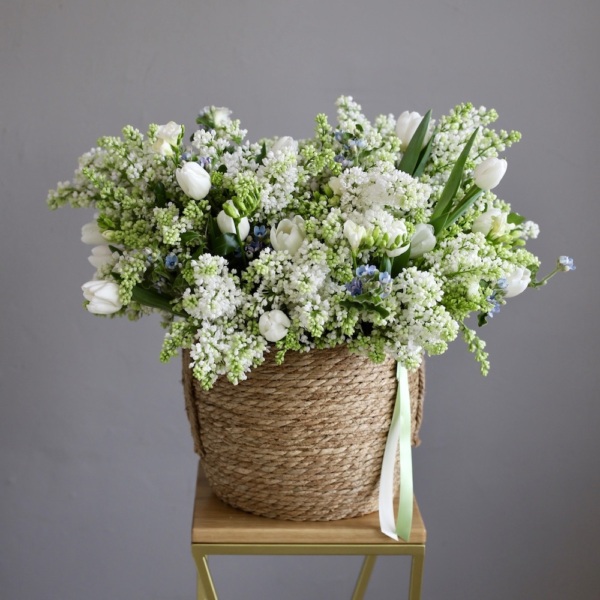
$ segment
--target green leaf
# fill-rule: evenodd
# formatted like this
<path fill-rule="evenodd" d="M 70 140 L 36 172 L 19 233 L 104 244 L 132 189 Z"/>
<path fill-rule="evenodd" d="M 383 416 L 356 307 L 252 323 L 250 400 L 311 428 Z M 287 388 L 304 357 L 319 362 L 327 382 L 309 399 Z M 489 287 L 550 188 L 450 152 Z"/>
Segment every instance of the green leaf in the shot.
<path fill-rule="evenodd" d="M 343 300 L 339 304 L 347 308 L 356 308 L 360 310 L 369 311 L 379 314 L 382 318 L 386 318 L 390 313 L 387 309 L 377 304 L 373 303 L 370 296 L 368 300 L 364 297 L 358 296 L 354 297 L 351 299 Z"/>
<path fill-rule="evenodd" d="M 162 182 L 156 182 L 153 187 L 153 191 L 155 195 L 155 203 L 158 208 L 163 208 L 167 205 L 168 201 L 166 193 L 166 188 Z"/>
<path fill-rule="evenodd" d="M 226 256 L 236 251 L 239 247 L 237 238 L 234 234 L 221 232 L 214 218 L 210 216 L 208 223 L 208 240 L 211 253 L 220 256 Z"/>
<path fill-rule="evenodd" d="M 181 239 L 183 243 L 190 246 L 194 246 L 202 243 L 202 237 L 199 232 L 193 231 L 189 231 L 181 234 Z"/>
<path fill-rule="evenodd" d="M 168 312 L 173 312 L 169 298 L 166 297 L 153 290 L 145 289 L 138 285 L 135 285 L 132 291 L 132 299 L 137 302 L 143 305 L 164 310 Z"/>
<path fill-rule="evenodd" d="M 447 217 L 445 221 L 443 226 L 444 228 L 452 224 L 465 213 L 467 209 L 471 207 L 476 200 L 483 194 L 483 190 L 479 190 L 471 196 L 459 206 Z"/>
<path fill-rule="evenodd" d="M 430 156 L 432 149 L 433 141 L 437 130 L 434 130 L 426 146 L 422 150 L 418 160 L 417 165 L 415 169 L 412 174 L 416 179 L 422 175 Z"/>
<path fill-rule="evenodd" d="M 112 252 L 114 253 L 115 252 L 121 255 L 123 254 L 123 250 L 115 246 L 109 244 L 108 246 L 111 251 Z"/>
<path fill-rule="evenodd" d="M 508 216 L 506 221 L 510 224 L 519 225 L 523 223 L 526 219 L 522 216 L 517 213 L 513 212 L 511 212 Z"/>
<path fill-rule="evenodd" d="M 379 271 L 382 272 L 387 272 L 391 274 L 392 266 L 392 262 L 391 258 L 387 256 L 383 256 L 380 261 L 379 267 Z"/>
<path fill-rule="evenodd" d="M 260 153 L 258 154 L 256 158 L 256 163 L 261 164 L 267 154 L 266 143 L 264 142 L 263 141 Z"/>
<path fill-rule="evenodd" d="M 423 145 L 431 117 L 432 112 L 430 109 L 422 119 L 411 139 L 405 152 L 401 160 L 398 169 L 411 175 L 412 175 L 417 167 L 422 150 Z"/>
<path fill-rule="evenodd" d="M 453 168 L 450 176 L 438 201 L 432 217 L 431 222 L 437 234 L 440 230 L 434 223 L 440 223 L 439 218 L 444 215 L 448 215 L 451 209 L 451 204 L 459 188 L 462 178 L 465 164 L 476 137 L 479 132 L 477 128 L 465 145 L 458 159 Z"/>
<path fill-rule="evenodd" d="M 409 248 L 402 254 L 393 258 L 392 261 L 391 276 L 396 277 L 408 264 L 410 257 L 410 245 Z"/>

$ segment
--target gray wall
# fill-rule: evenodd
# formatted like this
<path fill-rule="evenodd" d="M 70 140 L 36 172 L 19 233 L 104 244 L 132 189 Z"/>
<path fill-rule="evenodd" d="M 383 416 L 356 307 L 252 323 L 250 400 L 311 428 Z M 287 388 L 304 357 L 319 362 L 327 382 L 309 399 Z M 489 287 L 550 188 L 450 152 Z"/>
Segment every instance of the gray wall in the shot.
<path fill-rule="evenodd" d="M 191 127 L 197 110 L 208 103 L 232 107 L 255 139 L 267 135 L 310 136 L 316 112 L 334 113 L 334 101 L 340 93 L 352 94 L 371 116 L 408 109 L 440 113 L 465 100 L 499 109 L 501 127 L 522 130 L 524 140 L 508 152 L 509 170 L 501 194 L 541 226 L 542 236 L 531 245 L 549 270 L 560 253 L 575 256 L 578 271 L 556 278 L 547 288 L 515 297 L 486 330 L 493 372 L 484 380 L 460 341 L 444 356 L 429 360 L 423 444 L 414 454 L 416 490 L 429 532 L 424 598 L 432 600 L 598 599 L 600 586 L 598 543 L 600 532 L 598 341 L 599 112 L 600 4 L 597 0 L 540 0 L 395 2 L 391 0 L 317 2 L 247 1 L 1 0 L 0 9 L 1 344 L 0 491 L 0 596 L 5 600 L 192 599 L 194 592 L 194 569 L 188 546 L 196 461 L 184 413 L 178 366 L 157 363 L 162 333 L 157 318 L 137 323 L 94 318 L 81 309 L 80 285 L 92 275 L 78 231 L 92 211 L 46 212 L 46 189 L 71 176 L 78 157 L 102 134 L 117 134 L 124 123 L 144 128 L 150 122 L 183 121 Z M 223 598 L 332 599 L 349 597 L 359 561 L 351 558 L 264 558 L 215 559 L 214 573 Z M 379 561 L 368 598 L 396 598 L 407 577 L 400 558 Z"/>

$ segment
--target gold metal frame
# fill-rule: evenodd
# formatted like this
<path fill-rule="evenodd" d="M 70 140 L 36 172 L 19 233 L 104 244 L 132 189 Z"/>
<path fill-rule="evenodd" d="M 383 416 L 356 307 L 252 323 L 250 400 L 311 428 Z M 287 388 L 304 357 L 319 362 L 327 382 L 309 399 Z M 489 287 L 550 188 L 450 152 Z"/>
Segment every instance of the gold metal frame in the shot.
<path fill-rule="evenodd" d="M 232 508 L 224 504 L 213 495 L 205 479 L 201 468 L 199 467 L 192 527 L 192 554 L 197 567 L 197 600 L 217 600 L 216 590 L 209 570 L 208 557 L 215 555 L 361 555 L 365 556 L 351 600 L 362 600 L 364 595 L 378 555 L 411 556 L 411 569 L 408 600 L 420 600 L 425 556 L 426 532 L 418 506 L 415 500 L 413 526 L 409 542 L 395 542 L 379 532 L 377 513 L 362 517 L 331 522 L 292 522 L 261 518 Z"/>

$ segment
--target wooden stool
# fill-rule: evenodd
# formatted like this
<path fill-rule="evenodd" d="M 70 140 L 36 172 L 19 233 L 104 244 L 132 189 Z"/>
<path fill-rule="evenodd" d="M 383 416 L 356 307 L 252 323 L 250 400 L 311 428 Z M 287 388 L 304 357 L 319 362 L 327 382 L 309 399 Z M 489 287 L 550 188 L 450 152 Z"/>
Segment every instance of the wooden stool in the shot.
<path fill-rule="evenodd" d="M 192 528 L 192 554 L 198 569 L 197 600 L 217 600 L 207 561 L 209 555 L 365 555 L 352 600 L 361 600 L 365 592 L 377 555 L 410 555 L 412 559 L 409 593 L 409 600 L 420 600 L 425 551 L 426 531 L 415 499 L 414 514 L 410 543 L 396 542 L 380 532 L 378 513 L 350 519 L 326 522 L 300 522 L 277 520 L 260 517 L 234 509 L 220 501 L 209 488 L 202 469 L 199 464 Z"/>

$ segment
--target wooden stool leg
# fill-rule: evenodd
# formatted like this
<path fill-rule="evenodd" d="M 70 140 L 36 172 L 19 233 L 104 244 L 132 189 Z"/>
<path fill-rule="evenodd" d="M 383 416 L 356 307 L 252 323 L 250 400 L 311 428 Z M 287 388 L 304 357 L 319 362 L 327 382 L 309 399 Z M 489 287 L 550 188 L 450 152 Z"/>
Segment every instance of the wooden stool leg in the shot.
<path fill-rule="evenodd" d="M 409 600 L 421 600 L 421 592 L 425 554 L 425 547 L 421 546 L 412 556 L 409 594 Z"/>
<path fill-rule="evenodd" d="M 197 600 L 218 600 L 216 594 L 216 593 L 209 570 L 207 556 L 194 553 L 194 557 L 197 568 Z"/>
<path fill-rule="evenodd" d="M 369 580 L 375 564 L 376 559 L 376 555 L 369 555 L 364 558 L 363 564 L 355 587 L 355 589 L 351 600 L 363 600 L 364 594 L 367 588 Z"/>

